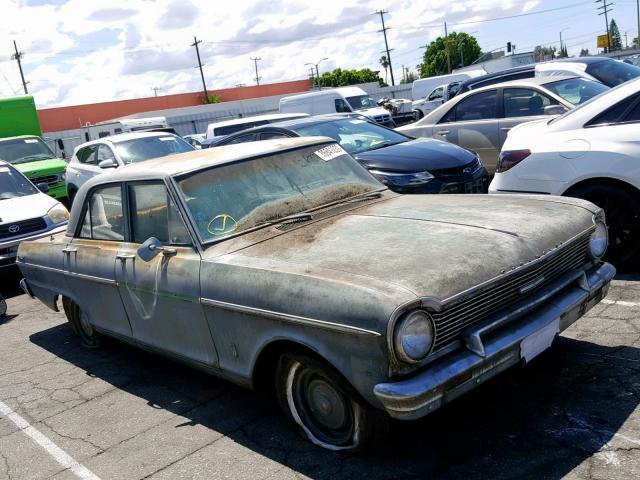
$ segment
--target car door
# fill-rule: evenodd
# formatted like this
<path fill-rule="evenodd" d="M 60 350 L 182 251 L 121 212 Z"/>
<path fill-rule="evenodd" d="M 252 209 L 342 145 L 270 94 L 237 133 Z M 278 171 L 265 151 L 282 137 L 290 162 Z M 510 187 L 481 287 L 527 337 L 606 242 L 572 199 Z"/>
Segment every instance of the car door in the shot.
<path fill-rule="evenodd" d="M 116 277 L 121 298 L 131 323 L 133 337 L 140 343 L 197 363 L 208 365 L 217 365 L 217 356 L 213 341 L 200 302 L 200 270 L 201 258 L 164 183 L 159 181 L 127 183 L 126 187 L 130 225 L 129 242 L 119 244 L 116 267 Z M 136 252 L 149 237 L 156 237 L 169 250 L 159 253 L 148 261 L 144 261 Z"/>
<path fill-rule="evenodd" d="M 499 123 L 500 131 L 500 150 L 505 141 L 509 130 L 515 126 L 522 123 L 538 120 L 544 118 L 551 118 L 545 112 L 546 107 L 553 105 L 559 105 L 559 102 L 540 91 L 534 88 L 519 87 L 515 88 L 506 88 L 502 89 L 501 112 L 501 118 Z"/>
<path fill-rule="evenodd" d="M 476 152 L 480 157 L 483 163 L 494 170 L 500 149 L 499 123 L 497 105 L 498 94 L 497 89 L 493 89 L 472 94 L 455 103 L 433 128 L 433 137 L 438 139 L 445 140 Z"/>
<path fill-rule="evenodd" d="M 76 178 L 75 186 L 79 187 L 95 176 L 103 171 L 98 167 L 97 152 L 99 144 L 94 144 L 86 147 L 79 151 L 77 156 L 79 161 L 78 170 L 79 175 Z"/>
<path fill-rule="evenodd" d="M 63 250 L 63 263 L 67 278 L 68 285 L 82 311 L 88 316 L 91 323 L 95 326 L 121 336 L 131 337 L 132 331 L 116 284 L 115 271 L 116 260 L 126 233 L 126 223 L 123 208 L 123 190 L 120 182 L 94 188 L 86 197 L 81 216 L 82 220 L 70 243 Z"/>

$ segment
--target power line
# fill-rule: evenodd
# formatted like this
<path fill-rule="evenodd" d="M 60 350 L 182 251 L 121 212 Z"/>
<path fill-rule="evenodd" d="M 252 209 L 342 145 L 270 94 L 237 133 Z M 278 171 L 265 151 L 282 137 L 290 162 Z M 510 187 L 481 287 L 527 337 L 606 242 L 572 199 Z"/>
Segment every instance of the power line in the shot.
<path fill-rule="evenodd" d="M 207 89 L 203 72 L 203 66 L 201 62 L 198 45 L 203 42 L 199 40 L 194 36 L 194 43 L 189 46 L 195 47 L 197 56 L 198 65 L 200 72 L 202 81 L 204 97 L 204 102 L 208 104 L 209 102 L 208 92 Z"/>
<path fill-rule="evenodd" d="M 16 60 L 19 68 L 20 74 L 21 77 L 25 95 L 28 94 L 27 83 L 25 80 L 21 63 L 21 60 L 24 54 L 23 52 L 19 52 L 18 49 L 15 39 L 13 42 L 14 44 L 15 54 L 13 54 L 11 58 Z"/>

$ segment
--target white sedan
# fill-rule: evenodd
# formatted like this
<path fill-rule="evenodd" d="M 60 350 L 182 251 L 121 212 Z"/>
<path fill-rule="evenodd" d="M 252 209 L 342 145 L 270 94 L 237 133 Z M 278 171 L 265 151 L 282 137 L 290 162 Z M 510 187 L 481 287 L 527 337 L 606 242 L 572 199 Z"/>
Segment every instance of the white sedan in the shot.
<path fill-rule="evenodd" d="M 609 259 L 621 266 L 638 268 L 640 261 L 640 78 L 623 84 L 555 119 L 532 122 L 513 128 L 502 148 L 495 175 L 488 192 L 494 194 L 511 194 L 516 193 L 561 195 L 584 198 L 605 209 L 610 238 Z"/>

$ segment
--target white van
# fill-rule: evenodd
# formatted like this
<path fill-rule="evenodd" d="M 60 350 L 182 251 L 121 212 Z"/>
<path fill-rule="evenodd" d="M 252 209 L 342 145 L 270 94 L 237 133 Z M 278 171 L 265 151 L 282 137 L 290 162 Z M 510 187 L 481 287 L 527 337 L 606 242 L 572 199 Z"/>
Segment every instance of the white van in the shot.
<path fill-rule="evenodd" d="M 369 97 L 365 91 L 358 87 L 340 87 L 280 98 L 279 109 L 281 113 L 306 113 L 312 115 L 351 112 L 356 112 L 365 116 L 384 126 L 394 127 L 395 125 L 388 110 L 379 107 L 375 101 Z"/>
<path fill-rule="evenodd" d="M 452 83 L 453 82 L 463 81 L 480 76 L 486 75 L 486 71 L 480 69 L 476 70 L 471 70 L 459 73 L 455 73 L 444 75 L 428 77 L 426 78 L 415 80 L 412 85 L 412 100 L 416 101 L 425 99 L 429 93 L 439 86 Z"/>
<path fill-rule="evenodd" d="M 206 140 L 211 140 L 218 137 L 223 137 L 247 129 L 267 124 L 308 116 L 306 113 L 284 114 L 274 114 L 255 116 L 245 117 L 229 120 L 212 123 L 208 125 L 206 135 Z"/>
<path fill-rule="evenodd" d="M 84 134 L 84 141 L 90 141 L 116 134 L 132 132 L 157 131 L 161 132 L 176 133 L 174 129 L 170 127 L 165 117 L 149 117 L 147 118 L 122 118 L 117 120 L 101 122 L 93 125 L 87 125 Z"/>

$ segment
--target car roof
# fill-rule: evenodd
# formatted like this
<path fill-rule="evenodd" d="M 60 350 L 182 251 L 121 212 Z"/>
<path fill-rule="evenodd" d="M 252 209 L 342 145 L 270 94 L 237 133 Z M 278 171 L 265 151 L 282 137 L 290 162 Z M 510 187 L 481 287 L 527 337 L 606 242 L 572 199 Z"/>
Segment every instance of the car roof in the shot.
<path fill-rule="evenodd" d="M 498 88 L 513 87 L 520 87 L 543 86 L 547 84 L 554 83 L 563 80 L 576 79 L 585 78 L 575 75 L 558 75 L 560 76 L 539 77 L 535 77 L 516 80 L 512 80 L 488 85 L 466 92 L 460 96 L 468 94 L 472 92 L 479 92 Z"/>
<path fill-rule="evenodd" d="M 110 135 L 81 144 L 74 149 L 75 152 L 84 147 L 99 143 L 103 143 L 107 142 L 112 144 L 116 144 L 121 142 L 143 138 L 167 136 L 177 136 L 169 132 L 129 132 L 112 135 Z"/>
<path fill-rule="evenodd" d="M 293 150 L 300 148 L 328 143 L 335 143 L 335 140 L 325 137 L 298 137 L 294 138 L 284 138 L 232 145 L 211 149 L 194 150 L 189 152 L 162 157 L 124 166 L 94 177 L 81 186 L 72 207 L 72 211 L 66 236 L 72 236 L 77 226 L 86 194 L 92 187 L 117 182 L 155 180 L 160 180 L 178 175 L 233 163 L 242 160 Z"/>
<path fill-rule="evenodd" d="M 239 124 L 250 123 L 257 121 L 264 120 L 275 120 L 283 118 L 289 118 L 298 116 L 301 117 L 305 117 L 309 115 L 305 113 L 279 113 L 277 114 L 273 114 L 254 116 L 243 117 L 235 119 L 209 123 L 207 128 L 211 127 L 216 128 L 226 126 L 230 126 Z"/>
<path fill-rule="evenodd" d="M 616 60 L 608 57 L 599 57 L 596 56 L 592 57 L 588 57 L 566 58 L 561 58 L 541 63 L 565 63 L 563 62 L 572 63 L 581 63 L 590 64 L 597 63 L 602 61 L 611 60 Z"/>

